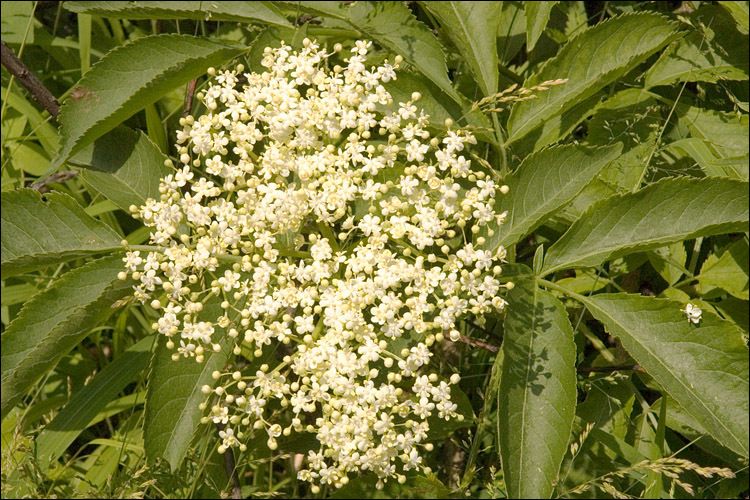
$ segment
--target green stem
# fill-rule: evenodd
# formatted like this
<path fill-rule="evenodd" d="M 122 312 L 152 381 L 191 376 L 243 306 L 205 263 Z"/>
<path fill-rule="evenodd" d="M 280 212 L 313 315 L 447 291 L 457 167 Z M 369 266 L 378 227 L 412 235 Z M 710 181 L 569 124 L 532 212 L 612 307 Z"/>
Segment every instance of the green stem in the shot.
<path fill-rule="evenodd" d="M 540 278 L 536 279 L 538 284 L 556 290 L 569 296 L 577 300 L 585 305 L 587 301 L 586 297 L 576 293 L 564 287 L 560 286 L 553 282 Z"/>

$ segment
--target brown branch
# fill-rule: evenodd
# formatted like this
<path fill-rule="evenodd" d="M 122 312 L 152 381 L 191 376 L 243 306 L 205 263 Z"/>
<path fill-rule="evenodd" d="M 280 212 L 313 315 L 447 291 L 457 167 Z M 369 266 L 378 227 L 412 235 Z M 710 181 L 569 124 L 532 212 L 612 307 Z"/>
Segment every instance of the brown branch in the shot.
<path fill-rule="evenodd" d="M 187 117 L 191 112 L 194 95 L 197 83 L 197 79 L 192 79 L 188 84 L 186 96 L 185 104 L 183 112 L 183 117 Z"/>
<path fill-rule="evenodd" d="M 65 171 L 53 174 L 43 179 L 40 179 L 30 185 L 29 188 L 36 190 L 42 193 L 45 193 L 49 191 L 48 184 L 53 183 L 61 183 L 78 175 L 79 172 L 72 170 Z"/>
<path fill-rule="evenodd" d="M 493 353 L 497 353 L 499 351 L 499 347 L 488 343 L 467 337 L 468 336 L 461 335 L 459 339 L 461 342 L 477 347 L 484 349 Z"/>
<path fill-rule="evenodd" d="M 577 368 L 577 373 L 590 373 L 594 372 L 605 373 L 620 371 L 635 371 L 637 372 L 646 373 L 645 369 L 639 365 L 621 365 L 619 366 L 613 366 L 591 367 L 581 367 Z"/>
<path fill-rule="evenodd" d="M 1 62 L 11 74 L 15 76 L 18 80 L 29 92 L 36 102 L 49 112 L 52 117 L 56 119 L 59 111 L 60 105 L 57 100 L 44 85 L 26 66 L 15 54 L 11 48 L 2 40 L 1 47 Z"/>

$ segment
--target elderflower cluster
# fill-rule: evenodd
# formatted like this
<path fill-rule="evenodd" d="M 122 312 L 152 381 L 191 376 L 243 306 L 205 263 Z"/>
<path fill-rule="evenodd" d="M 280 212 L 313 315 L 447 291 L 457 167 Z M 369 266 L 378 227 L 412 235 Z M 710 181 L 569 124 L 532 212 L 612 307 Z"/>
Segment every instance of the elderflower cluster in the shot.
<path fill-rule="evenodd" d="M 255 433 L 265 433 L 269 448 L 276 449 L 278 437 L 296 432 L 313 432 L 321 446 L 310 454 L 298 478 L 317 484 L 346 485 L 349 472 L 372 471 L 383 481 L 413 469 L 427 470 L 419 451 L 430 450 L 428 417 L 462 420 L 450 389 L 461 380 L 457 373 L 446 380 L 429 371 L 433 343 L 459 339 L 458 322 L 465 315 L 479 317 L 506 307 L 498 277 L 506 250 L 483 250 L 484 238 L 477 235 L 483 225 L 489 235 L 506 217 L 493 209 L 496 197 L 508 191 L 480 171 L 472 171 L 468 148 L 477 143 L 472 134 L 449 123 L 437 137 L 430 134 L 428 117 L 417 105 L 419 92 L 397 105 L 383 84 L 395 78 L 400 58 L 368 69 L 365 63 L 372 42 L 357 41 L 343 67 L 328 60 L 342 49 L 338 44 L 330 54 L 306 38 L 299 53 L 286 46 L 265 49 L 262 74 L 208 69 L 216 81 L 199 96 L 207 109 L 204 116 L 183 118 L 178 136 L 179 168 L 160 182 L 161 198 L 132 209 L 151 230 L 151 246 L 127 251 L 122 278 L 136 278 L 135 297 L 161 315 L 152 327 L 165 337 L 176 361 L 186 356 L 202 363 L 212 352 L 231 351 L 236 361 L 214 375 L 217 387 L 203 386 L 209 415 L 203 421 L 222 425 L 220 453 L 233 445 L 246 450 L 245 441 Z"/>

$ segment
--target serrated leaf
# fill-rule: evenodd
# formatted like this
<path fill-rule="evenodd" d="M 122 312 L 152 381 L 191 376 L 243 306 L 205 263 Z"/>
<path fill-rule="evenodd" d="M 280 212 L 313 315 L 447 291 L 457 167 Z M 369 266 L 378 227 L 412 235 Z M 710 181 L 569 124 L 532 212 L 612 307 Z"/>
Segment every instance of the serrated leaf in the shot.
<path fill-rule="evenodd" d="M 426 25 L 417 20 L 409 9 L 401 2 L 379 2 L 372 4 L 365 2 L 357 2 L 347 7 L 347 21 L 369 38 L 400 55 L 408 62 L 427 77 L 452 99 L 461 104 L 461 98 L 448 77 L 446 58 L 438 41 Z"/>
<path fill-rule="evenodd" d="M 505 480 L 510 498 L 550 498 L 561 462 L 566 452 L 576 406 L 576 380 L 575 365 L 576 353 L 572 328 L 563 304 L 548 292 L 539 289 L 531 279 L 518 282 L 508 296 L 509 305 L 504 324 L 503 362 L 498 413 L 500 449 Z"/>
<path fill-rule="evenodd" d="M 486 248 L 494 250 L 501 245 L 507 247 L 519 241 L 570 202 L 605 166 L 616 158 L 619 152 L 619 147 L 591 148 L 579 145 L 565 145 L 550 148 L 534 153 L 524 159 L 521 165 L 504 181 L 511 188 L 507 195 L 497 197 L 496 212 L 508 211 L 507 221 L 495 231 L 495 235 L 486 238 Z"/>
<path fill-rule="evenodd" d="M 142 206 L 148 198 L 159 199 L 159 181 L 174 170 L 164 165 L 166 157 L 152 141 L 141 131 L 133 131 L 121 125 L 100 138 L 69 160 L 70 164 L 83 168 L 79 173 L 79 177 L 96 191 L 128 213 L 130 205 Z"/>
<path fill-rule="evenodd" d="M 372 40 L 401 56 L 412 66 L 424 75 L 457 103 L 462 104 L 462 98 L 454 88 L 448 76 L 446 58 L 438 41 L 427 26 L 416 19 L 410 9 L 400 2 L 354 2 L 350 4 L 334 1 L 284 1 L 291 8 L 296 8 L 303 12 L 330 17 L 344 21 L 363 34 L 363 38 Z"/>
<path fill-rule="evenodd" d="M 555 1 L 546 1 L 542 2 L 532 1 L 523 1 L 526 23 L 527 51 L 531 52 L 544 31 L 549 20 L 552 9 L 559 2 Z"/>
<path fill-rule="evenodd" d="M 603 96 L 603 92 L 598 92 L 592 96 L 582 101 L 561 114 L 547 120 L 540 126 L 512 145 L 513 154 L 523 158 L 531 153 L 553 144 L 566 137 L 583 121 L 589 117 L 600 102 Z M 590 134 L 593 129 L 589 124 L 587 128 Z M 596 145 L 589 140 L 589 144 Z"/>
<path fill-rule="evenodd" d="M 645 78 L 645 88 L 650 88 L 656 86 L 688 81 L 692 82 L 699 81 L 715 83 L 720 80 L 743 80 L 748 78 L 748 71 L 747 52 L 743 56 L 736 53 L 722 54 L 721 49 L 717 47 L 709 40 L 705 40 L 703 34 L 697 32 L 693 32 L 675 43 L 661 55 L 659 59 L 648 71 Z"/>
<path fill-rule="evenodd" d="M 222 369 L 228 357 L 228 349 L 231 342 L 225 340 L 221 342 L 223 350 L 218 353 L 206 353 L 203 363 L 197 363 L 194 359 L 182 358 L 174 362 L 170 356 L 176 351 L 165 348 L 166 338 L 160 335 L 152 363 L 152 369 L 149 379 L 145 412 L 144 440 L 147 457 L 151 460 L 158 458 L 166 459 L 173 471 L 177 469 L 185 454 L 203 413 L 197 406 L 207 398 L 201 391 L 201 387 L 207 384 L 213 387 L 216 382 L 212 377 L 213 371 Z"/>
<path fill-rule="evenodd" d="M 496 34 L 500 25 L 502 4 L 498 2 L 474 2 L 446 1 L 444 2 L 423 2 L 419 4 L 436 17 L 466 62 L 485 96 L 491 95 L 497 92 L 498 80 L 498 60 Z"/>
<path fill-rule="evenodd" d="M 42 195 L 37 191 L 30 189 L 21 189 L 16 191 L 4 192 L 1 201 L 2 237 L 0 246 L 2 266 L 2 279 L 20 273 L 41 268 L 53 264 L 98 253 L 107 252 L 121 248 L 119 235 L 103 223 L 87 215 L 82 207 L 72 198 L 65 193 L 53 192 L 45 195 L 46 201 L 42 201 Z"/>
<path fill-rule="evenodd" d="M 168 34 L 143 37 L 110 51 L 86 73 L 76 86 L 79 90 L 77 99 L 68 98 L 60 109 L 58 120 L 60 124 L 62 143 L 56 162 L 60 164 L 134 114 L 175 88 L 203 74 L 209 66 L 218 66 L 242 53 L 245 48 L 239 44 L 185 35 Z"/>
<path fill-rule="evenodd" d="M 723 158 L 748 154 L 748 135 L 750 135 L 750 121 L 747 114 L 740 114 L 728 113 L 678 104 L 676 109 L 681 121 L 684 121 L 693 136 L 700 138 L 711 144 Z"/>
<path fill-rule="evenodd" d="M 66 405 L 44 429 L 37 438 L 37 455 L 40 459 L 40 464 L 43 468 L 51 461 L 57 459 L 82 431 L 88 427 L 97 416 L 137 375 L 148 367 L 155 336 L 151 335 L 132 346 L 106 366 L 86 385 L 73 395 Z"/>
<path fill-rule="evenodd" d="M 680 154 L 675 149 L 682 151 L 692 157 L 701 168 L 707 176 L 724 176 L 748 181 L 750 171 L 750 156 L 746 153 L 743 155 L 727 158 L 719 158 L 713 150 L 711 145 L 704 140 L 694 137 L 690 137 L 670 143 L 667 148 L 670 152 Z"/>
<path fill-rule="evenodd" d="M 540 70 L 524 83 L 527 88 L 548 80 L 567 78 L 567 83 L 552 87 L 548 91 L 540 92 L 538 98 L 517 103 L 512 109 L 508 122 L 508 144 L 518 140 L 548 120 L 560 114 L 593 95 L 602 88 L 625 74 L 679 35 L 676 31 L 676 24 L 657 14 L 641 12 L 634 14 L 619 16 L 598 24 L 581 33 L 569 41 L 554 58 L 547 61 Z"/>
<path fill-rule="evenodd" d="M 203 363 L 197 363 L 194 358 L 181 357 L 175 362 L 171 356 L 177 351 L 166 348 L 166 336 L 158 335 L 157 346 L 152 360 L 146 399 L 144 435 L 146 455 L 151 460 L 162 458 L 167 460 L 174 472 L 183 459 L 203 412 L 197 406 L 208 397 L 200 391 L 203 385 L 215 386 L 217 382 L 212 376 L 213 371 L 223 368 L 231 352 L 233 339 L 227 335 L 225 329 L 215 325 L 214 339 L 222 347 L 220 352 L 206 352 Z M 221 315 L 220 300 L 213 297 L 205 305 L 201 316 L 214 318 Z"/>
<path fill-rule="evenodd" d="M 69 1 L 64 4 L 65 8 L 74 12 L 91 14 L 109 18 L 132 19 L 190 19 L 206 21 L 258 22 L 287 27 L 293 26 L 272 2 L 264 1 L 213 1 L 209 2 L 195 1 L 183 1 L 179 2 L 167 1 L 134 2 L 128 1 L 103 1 L 99 2 Z"/>
<path fill-rule="evenodd" d="M 697 278 L 701 286 L 702 293 L 707 292 L 706 288 L 719 287 L 737 298 L 745 300 L 749 300 L 748 285 L 749 268 L 748 263 L 749 256 L 748 243 L 744 238 L 733 243 L 719 255 L 711 254 L 703 264 L 700 274 Z"/>
<path fill-rule="evenodd" d="M 389 107 L 384 106 L 382 109 L 397 113 L 398 102 L 405 102 L 410 99 L 414 89 L 418 89 L 422 96 L 417 105 L 429 115 L 429 127 L 443 133 L 447 130 L 444 125 L 445 120 L 449 118 L 463 125 L 465 120 L 466 127 L 478 138 L 484 141 L 492 143 L 496 141 L 492 132 L 492 126 L 487 117 L 480 111 L 471 109 L 471 104 L 463 99 L 460 105 L 451 100 L 446 100 L 442 91 L 421 74 L 404 71 L 400 71 L 395 79 L 383 85 L 393 98 L 393 104 Z"/>
<path fill-rule="evenodd" d="M 743 232 L 748 230 L 748 183 L 732 179 L 720 178 L 666 178 L 637 192 L 613 196 L 592 205 L 548 251 L 544 263 L 544 274 L 572 267 L 593 267 L 604 262 L 630 253 L 653 249 L 686 239 L 731 232 Z"/>
<path fill-rule="evenodd" d="M 746 34 L 750 31 L 750 27 L 748 3 L 747 1 L 720 1 L 718 4 L 729 12 L 736 22 L 738 27 L 742 33 Z"/>
<path fill-rule="evenodd" d="M 667 426 L 694 442 L 695 445 L 713 455 L 731 463 L 739 459 L 738 455 L 718 442 L 688 413 L 674 401 L 670 401 L 667 410 Z M 652 408 L 660 404 L 657 402 Z"/>
<path fill-rule="evenodd" d="M 668 246 L 662 247 L 648 252 L 648 259 L 652 266 L 670 286 L 678 282 L 680 278 L 684 275 L 687 256 L 683 242 L 680 241 Z"/>
<path fill-rule="evenodd" d="M 132 280 L 118 280 L 117 275 L 124 267 L 120 256 L 110 256 L 89 263 L 65 274 L 50 287 L 33 297 L 10 324 L 1 339 L 2 365 L 2 417 L 20 400 L 26 391 L 64 355 L 77 345 L 90 331 L 113 312 L 112 304 L 132 292 Z"/>
<path fill-rule="evenodd" d="M 602 294 L 590 297 L 576 296 L 603 325 L 609 333 L 619 338 L 627 351 L 662 387 L 716 439 L 734 451 L 747 457 L 750 434 L 748 427 L 748 350 L 742 337 L 742 330 L 734 324 L 705 311 L 699 325 L 689 322 L 681 310 L 685 304 L 671 300 L 627 294 Z"/>

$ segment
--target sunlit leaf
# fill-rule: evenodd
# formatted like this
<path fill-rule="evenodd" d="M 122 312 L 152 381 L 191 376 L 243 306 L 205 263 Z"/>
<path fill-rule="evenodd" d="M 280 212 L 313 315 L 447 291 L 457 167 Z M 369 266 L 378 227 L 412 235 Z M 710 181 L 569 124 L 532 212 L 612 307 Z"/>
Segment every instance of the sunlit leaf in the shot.
<path fill-rule="evenodd" d="M 503 360 L 498 412 L 500 449 L 504 474 L 510 498 L 550 498 L 559 468 L 566 450 L 575 413 L 576 399 L 575 348 L 572 328 L 563 304 L 548 292 L 540 290 L 532 280 L 520 280 L 509 294 L 509 304 L 504 325 Z"/>
<path fill-rule="evenodd" d="M 594 317 L 603 323 L 609 333 L 619 338 L 627 351 L 661 386 L 717 440 L 731 449 L 747 457 L 750 434 L 748 427 L 748 350 L 739 327 L 708 312 L 704 313 L 698 325 L 692 324 L 681 310 L 686 304 L 665 299 L 627 294 L 602 294 L 590 297 L 578 296 Z"/>
<path fill-rule="evenodd" d="M 567 78 L 567 83 L 553 87 L 546 91 L 540 92 L 538 98 L 517 103 L 512 110 L 508 122 L 508 143 L 517 141 L 548 120 L 566 111 L 625 74 L 679 35 L 676 31 L 676 24 L 657 14 L 642 12 L 613 18 L 582 32 L 569 41 L 554 58 L 547 61 L 540 70 L 529 78 L 524 85 L 528 88 L 548 80 Z"/>
<path fill-rule="evenodd" d="M 40 192 L 30 189 L 23 189 L 4 193 L 1 201 L 2 235 L 1 245 L 2 273 L 3 279 L 19 273 L 42 268 L 46 266 L 98 253 L 107 252 L 121 248 L 119 235 L 106 225 L 86 214 L 81 206 L 67 194 L 56 192 L 46 194 L 43 201 Z"/>
<path fill-rule="evenodd" d="M 124 268 L 120 255 L 95 260 L 82 267 L 70 271 L 54 282 L 50 287 L 36 295 L 28 302 L 2 335 L 2 417 L 20 400 L 26 391 L 64 355 L 79 343 L 89 331 L 110 315 L 114 310 L 112 306 L 118 300 L 132 292 L 132 280 L 118 280 L 117 274 Z"/>
<path fill-rule="evenodd" d="M 703 236 L 748 230 L 748 183 L 732 179 L 720 178 L 693 179 L 689 178 L 666 178 L 637 192 L 613 196 L 592 205 L 549 250 L 545 256 L 544 269 L 545 274 L 569 267 L 592 267 L 611 259 L 631 253 L 660 247 L 682 240 Z"/>
<path fill-rule="evenodd" d="M 125 120 L 173 89 L 203 74 L 209 66 L 218 66 L 240 54 L 246 48 L 238 44 L 187 35 L 167 34 L 139 38 L 109 52 L 86 73 L 76 86 L 76 91 L 62 105 L 58 119 L 60 124 L 62 143 L 56 162 L 60 164 Z"/>

